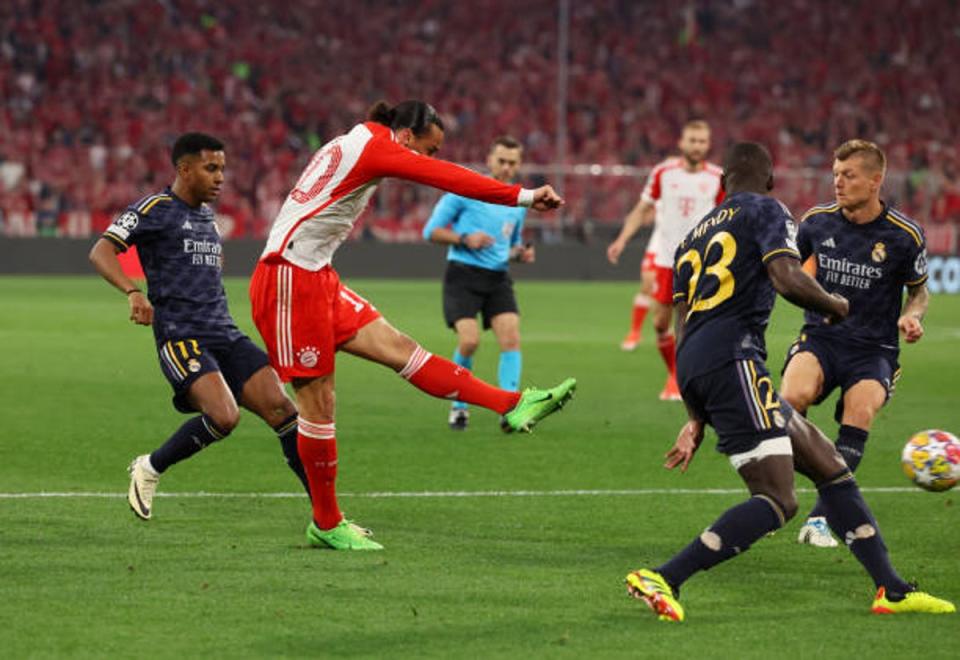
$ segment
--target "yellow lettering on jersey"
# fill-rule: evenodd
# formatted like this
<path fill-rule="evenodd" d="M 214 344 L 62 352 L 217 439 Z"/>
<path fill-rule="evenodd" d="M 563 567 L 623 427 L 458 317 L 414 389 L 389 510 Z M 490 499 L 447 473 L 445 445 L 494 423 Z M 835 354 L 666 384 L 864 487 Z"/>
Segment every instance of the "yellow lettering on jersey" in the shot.
<path fill-rule="evenodd" d="M 741 207 L 730 207 L 721 210 L 719 213 L 701 222 L 693 231 L 694 238 L 698 239 L 704 235 L 710 229 L 733 219 L 735 215 L 739 212 Z"/>

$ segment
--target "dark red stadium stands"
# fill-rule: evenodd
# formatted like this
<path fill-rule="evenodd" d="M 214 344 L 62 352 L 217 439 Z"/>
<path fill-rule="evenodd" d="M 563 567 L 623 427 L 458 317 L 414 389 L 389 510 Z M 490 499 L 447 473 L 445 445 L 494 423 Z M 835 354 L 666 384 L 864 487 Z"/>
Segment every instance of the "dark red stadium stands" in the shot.
<path fill-rule="evenodd" d="M 204 0 L 4 0 L 0 5 L 0 206 L 6 234 L 94 232 L 115 210 L 172 179 L 167 153 L 176 134 L 189 129 L 213 132 L 228 144 L 229 182 L 219 210 L 234 218 L 236 234 L 261 235 L 311 150 L 362 118 L 374 99 L 426 98 L 442 112 L 449 128 L 442 158 L 478 163 L 491 137 L 507 131 L 525 142 L 527 163 L 556 163 L 558 0 L 398 1 L 394 0 L 213 2 Z M 672 150 L 681 123 L 699 116 L 711 122 L 717 148 L 734 139 L 754 139 L 769 145 L 781 170 L 791 170 L 785 197 L 795 209 L 829 198 L 829 154 L 838 143 L 854 136 L 875 140 L 886 149 L 895 178 L 887 194 L 927 225 L 960 220 L 960 165 L 957 136 L 960 114 L 960 4 L 911 0 L 828 2 L 818 0 L 657 2 L 597 1 L 571 3 L 567 163 L 650 166 Z M 599 183 L 568 177 L 572 221 L 618 223 L 640 190 L 636 178 L 607 178 Z M 374 203 L 372 225 L 414 239 L 432 198 L 395 185 Z M 21 226 L 28 213 L 35 228 Z"/>

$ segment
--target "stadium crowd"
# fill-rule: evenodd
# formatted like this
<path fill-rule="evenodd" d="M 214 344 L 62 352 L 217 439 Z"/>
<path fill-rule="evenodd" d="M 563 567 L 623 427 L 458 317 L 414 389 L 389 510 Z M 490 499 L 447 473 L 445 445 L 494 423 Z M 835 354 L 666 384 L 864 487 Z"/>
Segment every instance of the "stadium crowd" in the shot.
<path fill-rule="evenodd" d="M 558 0 L 528 0 L 518 18 L 516 3 L 500 0 L 465 2 L 380 0 L 218 3 L 207 0 L 7 0 L 0 4 L 0 209 L 7 234 L 93 233 L 118 208 L 170 182 L 169 146 L 176 135 L 191 128 L 215 133 L 227 143 L 228 181 L 218 212 L 233 218 L 232 234 L 261 237 L 309 154 L 327 139 L 351 127 L 376 99 L 424 98 L 439 108 L 449 129 L 441 157 L 460 162 L 479 162 L 493 136 L 507 132 L 522 139 L 527 164 L 557 165 Z M 960 162 L 956 130 L 960 120 L 960 5 L 912 0 L 757 2 L 598 0 L 570 5 L 566 165 L 587 164 L 606 174 L 619 164 L 648 168 L 674 149 L 678 126 L 693 116 L 709 120 L 718 149 L 736 137 L 769 144 L 780 170 L 794 173 L 781 193 L 795 211 L 830 197 L 829 166 L 833 147 L 852 136 L 873 139 L 886 149 L 893 174 L 887 195 L 925 224 L 960 223 Z M 617 224 L 635 200 L 641 183 L 636 176 L 565 176 L 571 221 Z M 367 214 L 369 230 L 415 239 L 434 199 L 410 186 L 392 185 Z M 69 227 L 78 211 L 94 215 L 93 226 Z M 21 226 L 27 214 L 36 219 L 36 228 Z"/>

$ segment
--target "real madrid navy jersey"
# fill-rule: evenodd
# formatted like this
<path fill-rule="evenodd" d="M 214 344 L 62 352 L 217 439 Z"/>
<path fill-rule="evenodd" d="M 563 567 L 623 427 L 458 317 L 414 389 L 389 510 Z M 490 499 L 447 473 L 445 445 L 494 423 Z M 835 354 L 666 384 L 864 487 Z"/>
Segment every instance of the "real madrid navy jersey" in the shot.
<path fill-rule="evenodd" d="M 826 325 L 821 315 L 808 311 L 805 316 L 804 331 L 895 350 L 899 347 L 897 321 L 901 312 L 904 286 L 922 285 L 927 279 L 926 243 L 923 231 L 915 222 L 885 204 L 878 218 L 864 224 L 857 224 L 848 220 L 836 204 L 826 204 L 811 209 L 802 217 L 798 233 L 798 247 L 803 261 L 812 256 L 816 267 L 816 280 L 829 292 L 844 296 L 850 302 L 849 315 L 841 323 Z"/>
<path fill-rule="evenodd" d="M 222 245 L 211 208 L 205 204 L 195 208 L 188 205 L 174 194 L 168 186 L 163 192 L 149 196 L 128 207 L 107 229 L 103 236 L 124 251 L 135 244 L 147 279 L 149 299 L 154 308 L 153 331 L 158 342 L 174 338 L 193 337 L 220 337 L 231 340 L 242 336 L 228 310 L 226 297 L 221 278 L 222 262 Z"/>
<path fill-rule="evenodd" d="M 766 356 L 764 334 L 777 295 L 765 267 L 771 260 L 782 257 L 799 258 L 795 240 L 796 225 L 786 208 L 775 198 L 742 191 L 729 197 L 712 211 L 681 241 L 675 254 L 674 302 L 686 301 L 689 310 L 678 352 L 678 376 L 682 385 L 694 377 L 708 372 L 733 360 L 748 358 L 764 360 Z"/>

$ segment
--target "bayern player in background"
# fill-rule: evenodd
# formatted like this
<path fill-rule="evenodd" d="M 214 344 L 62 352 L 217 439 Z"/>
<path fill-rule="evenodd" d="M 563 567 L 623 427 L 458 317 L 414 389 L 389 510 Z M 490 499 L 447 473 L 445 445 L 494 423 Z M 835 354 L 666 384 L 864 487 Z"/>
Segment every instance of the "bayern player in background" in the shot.
<path fill-rule="evenodd" d="M 338 506 L 335 487 L 337 464 L 334 381 L 335 353 L 340 350 L 391 367 L 414 386 L 431 395 L 479 405 L 501 414 L 504 431 L 527 431 L 540 420 L 559 409 L 572 395 L 577 382 L 572 378 L 549 390 L 527 389 L 522 393 L 498 389 L 472 376 L 468 370 L 431 353 L 390 325 L 368 301 L 342 284 L 331 263 L 335 251 L 344 242 L 382 177 L 395 177 L 419 182 L 474 199 L 510 206 L 528 206 L 545 212 L 564 203 L 549 185 L 530 190 L 485 177 L 460 166 L 431 158 L 444 142 L 444 122 L 429 103 L 410 100 L 391 108 L 382 101 L 372 107 L 367 121 L 325 144 L 313 157 L 276 217 L 250 285 L 253 319 L 266 344 L 271 362 L 283 380 L 293 382 L 300 412 L 298 446 L 310 486 L 314 517 L 306 529 L 310 544 L 342 550 L 378 550 L 383 547 L 369 538 L 369 531 L 346 521 Z"/>
<path fill-rule="evenodd" d="M 655 227 L 648 244 L 641 272 L 642 286 L 634 301 L 631 329 L 620 345 L 623 350 L 632 351 L 639 341 L 642 324 L 649 307 L 654 309 L 653 322 L 657 337 L 657 346 L 667 368 L 667 379 L 660 396 L 660 400 L 681 400 L 676 380 L 675 338 L 671 331 L 673 259 L 676 248 L 681 240 L 704 215 L 724 199 L 720 182 L 721 168 L 705 160 L 710 148 L 710 127 L 704 120 L 691 120 L 684 125 L 678 145 L 681 155 L 669 158 L 657 165 L 650 173 L 639 201 L 627 216 L 618 237 L 607 248 L 608 261 L 616 265 L 629 240 L 643 227 L 655 222 Z"/>

